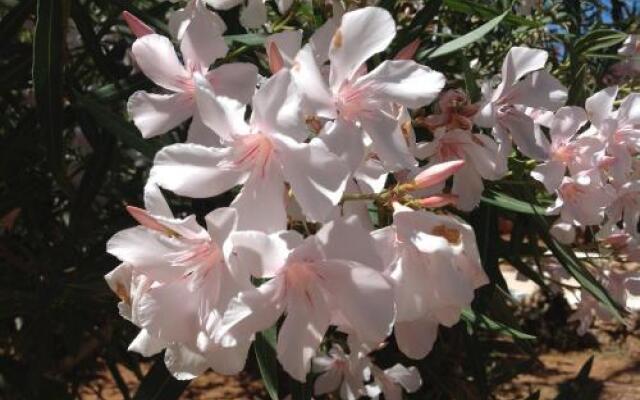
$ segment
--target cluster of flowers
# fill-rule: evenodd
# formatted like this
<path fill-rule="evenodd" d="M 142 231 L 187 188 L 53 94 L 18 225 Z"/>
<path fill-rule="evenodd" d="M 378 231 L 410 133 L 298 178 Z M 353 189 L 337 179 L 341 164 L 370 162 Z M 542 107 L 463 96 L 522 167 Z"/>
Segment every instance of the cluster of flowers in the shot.
<path fill-rule="evenodd" d="M 588 119 L 580 107 L 563 107 L 567 90 L 544 70 L 547 54 L 541 50 L 514 47 L 507 55 L 498 87 L 486 86 L 482 105 L 471 104 L 463 91 L 444 91 L 438 102 L 439 113 L 415 120 L 433 132 L 433 141 L 416 143 L 409 111 L 433 103 L 445 85 L 445 76 L 411 60 L 419 44 L 413 43 L 369 72 L 365 62 L 388 47 L 397 32 L 392 16 L 382 8 L 368 7 L 346 12 L 339 10 L 302 45 L 301 31 L 285 31 L 268 36 L 265 45 L 271 77 L 261 77 L 253 64 L 227 63 L 210 70 L 210 66 L 227 55 L 224 22 L 199 0 L 191 0 L 185 8 L 173 14 L 169 26 L 182 51 L 179 58 L 170 39 L 160 35 L 129 14 L 124 16 L 137 37 L 131 51 L 137 67 L 167 93 L 135 92 L 128 101 L 128 111 L 145 139 L 162 134 L 192 118 L 186 143 L 168 145 L 157 153 L 144 194 L 146 208 L 127 207 L 140 225 L 115 234 L 106 250 L 123 262 L 105 278 L 121 299 L 120 314 L 142 329 L 129 348 L 148 356 L 164 350 L 167 367 L 178 379 L 190 379 L 210 368 L 229 375 L 242 370 L 254 336 L 281 321 L 276 348 L 281 367 L 297 380 L 304 382 L 312 368 L 320 374 L 314 386 L 317 394 L 340 390 L 343 399 L 382 393 L 389 399 L 400 398 L 402 390 L 416 391 L 422 382 L 416 369 L 398 365 L 383 371 L 367 357 L 393 333 L 400 350 L 410 358 L 421 359 L 431 351 L 440 325 L 450 326 L 458 322 L 462 309 L 471 305 L 475 289 L 489 282 L 480 263 L 473 229 L 456 216 L 424 209 L 453 205 L 466 212 L 479 204 L 484 179 L 497 181 L 507 173 L 507 159 L 515 144 L 522 154 L 542 162 L 532 174 L 559 198 L 552 210 L 561 216 L 553 231 L 566 241 L 572 241 L 574 228 L 603 223 L 604 240 L 637 256 L 638 188 L 638 164 L 632 159 L 640 143 L 634 126 L 640 114 L 635 95 L 629 96 L 615 113 L 610 110 L 617 92 L 614 87 L 597 94 L 586 103 L 591 125 L 588 131 L 576 134 Z M 209 198 L 241 186 L 231 206 L 213 210 L 205 217 L 206 228 L 197 223 L 195 216 L 175 217 L 159 188 L 190 198 Z M 393 208 L 393 224 L 375 230 L 368 211 L 372 199 Z M 324 338 L 330 326 L 349 340 L 331 344 Z M 474 125 L 492 128 L 492 135 L 471 132 Z M 385 190 L 388 174 L 393 174 L 398 184 Z M 304 225 L 306 237 L 290 227 Z M 550 144 L 542 131 L 549 126 Z M 260 1 L 249 1 L 247 12 Z M 428 161 L 420 168 L 416 159 Z"/>

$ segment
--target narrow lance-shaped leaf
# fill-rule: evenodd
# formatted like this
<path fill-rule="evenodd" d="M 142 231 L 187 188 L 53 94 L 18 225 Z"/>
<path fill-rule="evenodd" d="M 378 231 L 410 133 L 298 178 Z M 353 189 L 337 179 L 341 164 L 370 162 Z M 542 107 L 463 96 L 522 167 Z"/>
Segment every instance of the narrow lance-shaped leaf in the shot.
<path fill-rule="evenodd" d="M 275 326 L 257 334 L 254 344 L 254 349 L 261 375 L 267 391 L 272 400 L 278 400 L 278 366 L 275 349 L 276 343 L 276 328 Z"/>
<path fill-rule="evenodd" d="M 37 18 L 33 50 L 33 65 L 32 69 L 35 97 L 37 105 L 37 115 L 46 146 L 49 165 L 56 180 L 64 186 L 65 177 L 64 160 L 63 115 L 63 52 L 65 15 L 68 10 L 68 0 L 39 0 L 37 6 Z"/>
<path fill-rule="evenodd" d="M 509 12 L 510 11 L 505 11 L 505 12 L 487 22 L 474 30 L 439 47 L 432 53 L 427 58 L 436 58 L 451 53 L 467 46 L 481 39 L 498 25 L 499 25 Z"/>

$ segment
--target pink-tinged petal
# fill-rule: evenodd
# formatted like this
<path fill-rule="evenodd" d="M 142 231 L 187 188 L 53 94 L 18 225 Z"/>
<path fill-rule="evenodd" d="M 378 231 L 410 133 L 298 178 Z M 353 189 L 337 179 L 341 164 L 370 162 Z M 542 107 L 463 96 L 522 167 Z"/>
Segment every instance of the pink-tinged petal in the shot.
<path fill-rule="evenodd" d="M 214 326 L 207 327 L 214 341 L 225 347 L 233 347 L 241 342 L 252 338 L 254 334 L 269 328 L 275 324 L 283 311 L 283 304 L 280 295 L 283 289 L 284 282 L 278 277 L 260 285 L 258 288 L 252 288 L 242 292 L 232 299 L 221 321 Z"/>
<path fill-rule="evenodd" d="M 223 149 L 211 148 L 189 143 L 169 145 L 160 150 L 156 155 L 153 166 L 150 172 L 150 179 L 163 188 L 174 192 L 180 195 L 198 198 L 211 197 L 224 192 L 241 183 L 245 177 L 246 173 L 228 168 L 227 164 L 231 154 L 231 150 L 227 148 Z"/>
<path fill-rule="evenodd" d="M 572 138 L 587 121 L 587 114 L 582 108 L 573 106 L 567 106 L 559 109 L 555 114 L 550 127 L 550 135 L 552 139 L 552 142 L 559 143 L 565 142 Z"/>
<path fill-rule="evenodd" d="M 502 82 L 501 86 L 508 88 L 517 82 L 524 76 L 529 73 L 543 68 L 548 58 L 548 54 L 545 50 L 534 49 L 523 47 L 512 47 L 507 54 L 503 63 L 501 77 L 502 75 Z"/>
<path fill-rule="evenodd" d="M 204 124 L 200 116 L 200 112 L 195 112 L 188 130 L 186 143 L 198 144 L 207 147 L 221 147 L 222 145 L 220 137 L 214 131 Z"/>
<path fill-rule="evenodd" d="M 480 201 L 484 187 L 481 177 L 471 166 L 465 166 L 455 175 L 452 189 L 452 193 L 458 196 L 458 200 L 457 207 L 461 210 L 466 211 L 470 211 L 478 205 Z"/>
<path fill-rule="evenodd" d="M 282 164 L 282 172 L 286 181 L 291 185 L 293 193 L 305 214 L 313 221 L 325 221 L 333 209 L 339 202 L 344 191 L 349 174 L 348 166 L 334 154 L 330 152 L 326 145 L 321 140 L 314 138 L 308 143 L 298 143 L 288 137 L 280 136 L 277 142 L 277 147 L 280 154 L 280 160 Z"/>
<path fill-rule="evenodd" d="M 574 242 L 576 233 L 575 228 L 572 224 L 567 222 L 560 221 L 555 223 L 551 226 L 550 232 L 552 236 L 562 243 L 566 244 L 570 244 Z"/>
<path fill-rule="evenodd" d="M 277 133 L 281 133 L 289 136 L 298 141 L 304 141 L 308 136 L 308 130 L 302 118 L 302 111 L 300 107 L 300 98 L 296 88 L 292 81 L 290 71 L 285 69 L 274 75 L 266 81 L 256 93 L 253 100 L 253 113 L 251 119 L 251 124 L 254 130 L 268 134 Z"/>
<path fill-rule="evenodd" d="M 196 16 L 200 17 L 204 16 L 208 20 L 211 25 L 216 27 L 221 35 L 227 28 L 225 22 L 217 13 L 209 11 L 201 0 L 197 0 L 188 2 L 185 8 L 176 10 L 170 13 L 168 20 L 168 25 L 171 35 L 178 40 L 181 40 L 187 28 L 191 22 Z M 208 0 L 207 2 L 216 1 L 214 0 Z"/>
<path fill-rule="evenodd" d="M 198 311 L 199 294 L 190 291 L 184 279 L 180 279 L 160 286 L 152 287 L 146 291 L 140 300 L 137 307 L 137 314 L 141 325 L 153 336 L 167 342 L 195 343 L 199 331 L 201 326 Z"/>
<path fill-rule="evenodd" d="M 395 55 L 394 60 L 412 60 L 421 44 L 421 41 L 418 37 L 404 47 Z"/>
<path fill-rule="evenodd" d="M 506 160 L 500 157 L 498 144 L 489 136 L 482 134 L 474 134 L 468 138 L 471 138 L 470 144 L 464 147 L 464 152 L 468 163 L 472 165 L 480 174 L 485 179 L 495 180 L 500 178 L 507 173 Z"/>
<path fill-rule="evenodd" d="M 245 121 L 244 117 L 246 106 L 240 102 L 232 98 L 217 95 L 207 80 L 203 78 L 196 78 L 196 100 L 199 116 L 205 126 L 212 130 L 224 141 L 231 142 L 238 136 L 248 134 L 250 130 L 248 125 Z"/>
<path fill-rule="evenodd" d="M 129 214 L 141 225 L 149 229 L 157 231 L 164 234 L 168 234 L 168 229 L 163 225 L 155 218 L 149 214 L 146 210 L 137 207 L 131 206 L 127 206 L 126 209 Z"/>
<path fill-rule="evenodd" d="M 311 360 L 315 355 L 318 348 L 330 323 L 330 315 L 323 292 L 312 282 L 304 293 L 288 293 L 287 315 L 279 332 L 276 348 L 278 358 L 284 370 L 295 379 L 304 383 L 311 366 Z"/>
<path fill-rule="evenodd" d="M 168 90 L 179 92 L 184 91 L 191 79 L 190 75 L 180 62 L 173 46 L 169 39 L 163 36 L 156 34 L 150 34 L 137 39 L 132 46 L 132 51 L 138 66 L 146 76 L 158 85 Z"/>
<path fill-rule="evenodd" d="M 414 178 L 416 188 L 423 189 L 440 183 L 444 181 L 454 174 L 464 166 L 465 162 L 464 160 L 454 160 L 436 164 L 425 169 Z"/>
<path fill-rule="evenodd" d="M 536 166 L 530 173 L 532 177 L 540 182 L 544 185 L 546 190 L 550 193 L 554 193 L 561 183 L 566 171 L 565 165 L 556 161 L 549 161 Z"/>
<path fill-rule="evenodd" d="M 427 67 L 412 61 L 396 60 L 382 62 L 379 66 L 356 82 L 356 86 L 363 85 L 372 85 L 371 91 L 384 100 L 400 104 L 410 108 L 418 108 L 427 105 L 436 99 L 446 82 L 444 75 Z"/>
<path fill-rule="evenodd" d="M 534 129 L 534 124 L 532 119 L 521 111 L 511 108 L 499 116 L 499 123 L 504 130 L 510 135 L 513 141 L 521 152 L 526 156 L 536 160 L 544 160 L 547 156 L 544 150 L 536 141 Z"/>
<path fill-rule="evenodd" d="M 314 395 L 319 396 L 325 394 L 331 393 L 337 390 L 342 382 L 343 375 L 339 369 L 335 368 L 331 368 L 324 373 L 317 377 L 314 383 Z"/>
<path fill-rule="evenodd" d="M 495 124 L 494 106 L 492 102 L 487 102 L 481 107 L 479 111 L 474 117 L 473 122 L 480 127 L 487 128 L 492 128 Z"/>
<path fill-rule="evenodd" d="M 363 129 L 370 137 L 373 143 L 373 150 L 378 156 L 389 170 L 395 171 L 416 166 L 417 162 L 409 150 L 403 135 L 399 134 L 397 129 L 398 121 L 392 116 L 382 111 L 375 111 L 361 117 L 360 121 Z"/>
<path fill-rule="evenodd" d="M 349 168 L 351 173 L 355 173 L 358 168 L 362 165 L 365 155 L 365 148 L 362 135 L 362 130 L 351 122 L 339 118 L 332 122 L 328 122 L 318 138 L 324 142 L 330 151 L 337 155 Z"/>
<path fill-rule="evenodd" d="M 195 15 L 184 32 L 181 40 L 180 47 L 181 51 L 186 63 L 192 63 L 193 67 L 198 67 L 205 70 L 217 59 L 224 57 L 228 53 L 228 48 L 225 42 L 219 27 L 211 22 L 210 18 L 200 12 Z"/>
<path fill-rule="evenodd" d="M 396 27 L 393 18 L 386 10 L 376 7 L 367 7 L 344 13 L 340 26 L 333 35 L 329 55 L 331 62 L 331 73 L 330 78 L 331 86 L 336 92 L 343 82 L 353 77 L 354 73 L 372 56 L 386 49 L 393 39 L 396 33 Z"/>
<path fill-rule="evenodd" d="M 234 232 L 230 237 L 229 251 L 226 257 L 230 267 L 233 273 L 246 274 L 246 272 L 253 276 L 261 278 L 267 278 L 275 276 L 285 264 L 289 253 L 289 249 L 286 242 L 277 235 L 270 235 L 257 231 L 243 231 L 239 232 Z"/>
<path fill-rule="evenodd" d="M 265 41 L 265 46 L 270 64 L 271 64 L 271 49 L 274 44 L 283 62 L 282 67 L 289 67 L 292 65 L 295 58 L 302 45 L 302 40 L 303 30 L 289 30 L 273 34 L 268 36 Z M 272 73 L 278 72 L 272 70 Z"/>
<path fill-rule="evenodd" d="M 194 351 L 184 345 L 175 343 L 169 346 L 166 351 L 164 357 L 164 361 L 167 368 L 174 378 L 180 380 L 188 380 L 193 379 L 203 374 L 208 369 L 207 360 L 201 353 Z"/>
<path fill-rule="evenodd" d="M 167 218 L 175 218 L 159 187 L 155 182 L 148 180 L 144 188 L 144 201 L 145 209 L 156 216 L 161 216 Z"/>
<path fill-rule="evenodd" d="M 601 126 L 605 119 L 610 118 L 613 110 L 614 101 L 617 96 L 618 90 L 618 86 L 613 86 L 604 89 L 594 94 L 585 101 L 585 109 L 589 119 L 594 126 L 599 127 Z"/>
<path fill-rule="evenodd" d="M 422 380 L 419 371 L 413 366 L 408 368 L 400 364 L 397 364 L 392 367 L 384 371 L 385 375 L 390 379 L 401 386 L 409 393 L 415 393 L 422 385 Z"/>
<path fill-rule="evenodd" d="M 192 96 L 186 93 L 166 94 L 168 95 L 150 93 L 142 91 L 138 91 L 129 97 L 127 104 L 127 110 L 137 128 L 138 128 L 144 138 L 149 138 L 163 134 L 174 128 L 189 118 L 195 110 L 195 105 Z"/>
<path fill-rule="evenodd" d="M 253 64 L 245 63 L 228 63 L 209 71 L 206 76 L 212 87 L 215 94 L 220 96 L 224 96 L 238 101 L 243 104 L 247 104 L 251 101 L 256 89 L 258 70 Z"/>
<path fill-rule="evenodd" d="M 259 286 L 242 292 L 236 297 L 232 299 L 221 321 L 210 332 L 215 342 L 225 347 L 232 347 L 245 340 L 252 338 L 255 333 L 262 331 L 274 325 L 283 312 L 283 301 L 281 294 L 284 289 L 282 278 L 275 278 Z"/>
<path fill-rule="evenodd" d="M 262 0 L 248 0 L 246 6 L 241 10 L 240 17 L 240 22 L 243 27 L 250 29 L 256 29 L 260 27 L 267 22 L 267 10 L 266 6 Z"/>
<path fill-rule="evenodd" d="M 183 249 L 181 243 L 169 237 L 164 237 L 156 232 L 143 227 L 135 227 L 120 231 L 111 237 L 107 243 L 106 249 L 108 253 L 114 256 L 120 260 L 129 264 L 158 280 L 170 280 L 180 276 L 181 271 L 172 267 L 168 256 Z"/>
<path fill-rule="evenodd" d="M 151 336 L 146 330 L 147 329 L 142 329 L 129 345 L 127 350 L 139 353 L 144 357 L 150 357 L 157 354 L 165 348 L 167 344 L 160 340 Z"/>
<path fill-rule="evenodd" d="M 308 44 L 298 52 L 291 70 L 291 74 L 302 95 L 305 108 L 305 112 L 315 116 L 326 118 L 334 118 L 336 114 L 334 102 L 326 82 L 321 73 L 312 49 Z"/>
<path fill-rule="evenodd" d="M 251 344 L 251 340 L 244 340 L 236 344 L 236 346 L 230 347 L 212 346 L 203 354 L 207 361 L 207 365 L 212 368 L 215 372 L 225 375 L 235 375 L 239 373 L 244 369 L 249 349 Z"/>
<path fill-rule="evenodd" d="M 555 110 L 564 105 L 567 99 L 567 89 L 559 81 L 546 71 L 538 71 L 530 74 L 524 79 L 516 83 L 512 88 L 507 90 L 506 98 L 508 97 L 507 101 L 511 104 L 519 104 L 531 107 L 549 110 Z"/>
<path fill-rule="evenodd" d="M 431 350 L 437 338 L 438 330 L 438 322 L 425 317 L 411 321 L 398 321 L 395 325 L 395 332 L 396 341 L 401 352 L 410 358 L 419 360 L 425 357 Z"/>
<path fill-rule="evenodd" d="M 309 44 L 312 49 L 317 61 L 320 65 L 324 64 L 329 58 L 329 50 L 333 36 L 340 22 L 340 18 L 335 13 L 333 17 L 328 19 L 322 26 L 315 30 L 311 37 L 309 39 Z"/>
<path fill-rule="evenodd" d="M 636 93 L 633 93 L 624 98 L 618 110 L 618 119 L 627 123 L 635 125 L 640 124 L 640 94 Z"/>
<path fill-rule="evenodd" d="M 349 218 L 340 218 L 327 223 L 315 234 L 322 247 L 326 258 L 333 259 L 351 260 L 378 271 L 382 272 L 384 268 L 382 260 L 376 249 L 376 243 L 370 235 L 368 231 L 364 228 L 358 218 L 353 217 Z"/>
<path fill-rule="evenodd" d="M 243 230 L 257 230 L 269 233 L 280 231 L 286 229 L 287 219 L 285 205 L 285 198 L 286 194 L 284 181 L 278 165 L 270 165 L 264 170 L 264 174 L 254 171 L 247 181 L 238 195 L 230 206 L 238 210 L 239 220 L 238 229 Z"/>
<path fill-rule="evenodd" d="M 378 272 L 374 269 L 352 261 L 342 260 L 326 260 L 315 270 L 322 278 L 322 284 L 326 291 L 330 294 L 329 299 L 337 315 L 337 321 L 344 321 L 349 324 L 345 327 L 347 332 L 355 334 L 360 340 L 368 344 L 376 345 L 381 342 L 390 334 L 394 320 L 395 314 L 392 288 L 389 282 Z"/>
<path fill-rule="evenodd" d="M 122 14 L 123 19 L 124 19 L 132 33 L 138 38 L 142 37 L 146 35 L 156 33 L 153 29 L 146 24 L 135 16 L 127 11 L 124 11 Z"/>
<path fill-rule="evenodd" d="M 210 238 L 221 248 L 224 243 L 232 232 L 236 229 L 238 217 L 236 210 L 228 207 L 221 207 L 212 211 L 205 216 L 205 220 Z"/>

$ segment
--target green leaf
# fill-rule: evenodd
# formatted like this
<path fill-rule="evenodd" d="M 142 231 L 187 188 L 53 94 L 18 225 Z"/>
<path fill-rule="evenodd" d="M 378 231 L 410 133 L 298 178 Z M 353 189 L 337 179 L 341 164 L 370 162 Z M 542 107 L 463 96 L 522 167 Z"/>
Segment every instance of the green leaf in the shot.
<path fill-rule="evenodd" d="M 41 131 L 45 138 L 48 162 L 51 170 L 58 183 L 66 187 L 64 160 L 63 115 L 63 69 L 62 56 L 65 37 L 64 26 L 66 21 L 65 12 L 68 8 L 68 0 L 39 0 L 37 4 L 37 17 L 33 50 L 33 65 L 32 70 L 37 111 Z"/>
<path fill-rule="evenodd" d="M 626 39 L 627 35 L 626 33 L 611 29 L 596 29 L 578 38 L 573 45 L 573 50 L 577 53 L 587 55 L 601 49 L 607 49 L 620 43 Z"/>
<path fill-rule="evenodd" d="M 76 105 L 87 111 L 95 120 L 99 126 L 116 137 L 126 145 L 138 151 L 151 160 L 160 147 L 153 141 L 143 139 L 140 133 L 134 125 L 124 119 L 119 115 L 113 112 L 106 107 L 86 96 L 79 96 L 76 102 Z"/>
<path fill-rule="evenodd" d="M 435 58 L 454 52 L 467 46 L 479 40 L 499 25 L 509 12 L 510 11 L 506 11 L 470 32 L 451 41 L 439 47 L 428 56 L 428 58 Z"/>
<path fill-rule="evenodd" d="M 537 215 L 546 215 L 546 210 L 544 207 L 516 199 L 506 194 L 498 192 L 492 189 L 486 189 L 482 196 L 481 201 L 506 210 L 519 213 Z"/>
<path fill-rule="evenodd" d="M 578 283 L 592 295 L 609 310 L 616 319 L 623 322 L 623 318 L 620 312 L 622 309 L 609 294 L 605 288 L 599 283 L 582 263 L 575 255 L 572 250 L 561 244 L 548 233 L 549 227 L 544 219 L 539 218 L 538 223 L 540 230 L 540 236 L 550 250 L 567 272 L 578 281 Z"/>
<path fill-rule="evenodd" d="M 153 365 L 142 381 L 133 399 L 134 400 L 175 400 L 179 398 L 190 382 L 189 380 L 176 380 L 169 372 L 165 366 L 164 360 L 160 357 Z"/>
<path fill-rule="evenodd" d="M 535 340 L 536 337 L 509 326 L 503 323 L 495 321 L 483 314 L 474 312 L 474 311 L 466 307 L 461 314 L 461 319 L 471 325 L 481 327 L 490 331 L 505 333 L 517 339 L 530 340 Z"/>
<path fill-rule="evenodd" d="M 254 345 L 254 349 L 261 375 L 268 393 L 272 400 L 278 400 L 278 366 L 275 347 L 276 345 L 276 325 L 266 330 L 258 333 L 257 333 Z"/>
<path fill-rule="evenodd" d="M 94 23 L 91 17 L 87 11 L 82 5 L 79 0 L 73 0 L 71 7 L 71 15 L 84 44 L 86 51 L 90 54 L 94 61 L 96 68 L 100 70 L 103 75 L 108 78 L 114 78 L 114 65 L 111 59 L 103 54 L 99 39 L 94 32 Z"/>
<path fill-rule="evenodd" d="M 503 11 L 474 0 L 444 0 L 444 5 L 451 10 L 454 11 L 470 15 L 479 16 L 483 18 L 492 18 L 500 15 Z M 505 17 L 505 22 L 515 27 L 525 26 L 532 27 L 538 27 L 542 24 L 540 22 L 531 20 L 517 15 L 510 14 Z"/>
<path fill-rule="evenodd" d="M 265 42 L 266 37 L 262 35 L 256 34 L 239 34 L 235 35 L 228 35 L 224 36 L 225 42 L 229 45 L 235 42 L 243 44 L 252 47 L 259 46 L 263 46 Z"/>

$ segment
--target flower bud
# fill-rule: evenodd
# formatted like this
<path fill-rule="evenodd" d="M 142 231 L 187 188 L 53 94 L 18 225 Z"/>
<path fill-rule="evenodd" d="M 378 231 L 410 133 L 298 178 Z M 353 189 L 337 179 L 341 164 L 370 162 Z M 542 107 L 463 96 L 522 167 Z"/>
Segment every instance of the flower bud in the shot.
<path fill-rule="evenodd" d="M 437 195 L 431 196 L 418 200 L 419 205 L 426 208 L 438 208 L 457 203 L 458 197 L 457 195 L 447 194 L 441 194 Z"/>
<path fill-rule="evenodd" d="M 145 210 L 137 207 L 131 206 L 127 206 L 126 209 L 129 214 L 141 225 L 149 229 L 157 231 L 167 234 L 168 228 L 162 225 Z"/>
<path fill-rule="evenodd" d="M 399 51 L 394 58 L 396 60 L 412 60 L 417 50 L 420 46 L 422 42 L 418 39 L 415 39 Z"/>
<path fill-rule="evenodd" d="M 436 185 L 446 180 L 450 176 L 454 174 L 464 166 L 465 162 L 464 160 L 454 160 L 433 165 L 419 173 L 414 180 L 414 182 L 416 189 L 422 189 Z"/>
<path fill-rule="evenodd" d="M 122 13 L 123 20 L 124 19 L 132 33 L 138 38 L 140 38 L 146 35 L 155 33 L 153 29 L 147 25 L 138 18 L 132 14 L 126 11 Z"/>
<path fill-rule="evenodd" d="M 274 74 L 281 70 L 284 66 L 284 61 L 281 53 L 276 43 L 272 41 L 269 45 L 267 53 L 268 57 L 268 60 L 270 71 Z"/>

